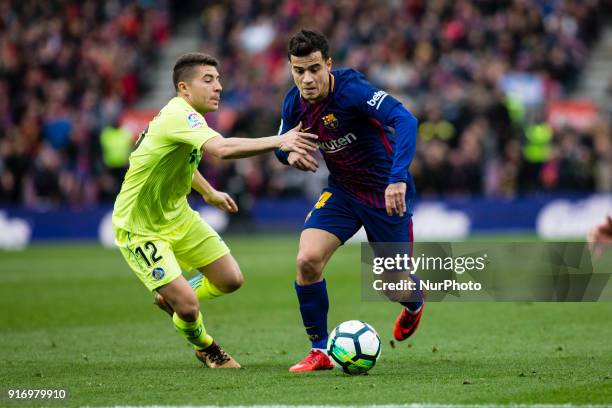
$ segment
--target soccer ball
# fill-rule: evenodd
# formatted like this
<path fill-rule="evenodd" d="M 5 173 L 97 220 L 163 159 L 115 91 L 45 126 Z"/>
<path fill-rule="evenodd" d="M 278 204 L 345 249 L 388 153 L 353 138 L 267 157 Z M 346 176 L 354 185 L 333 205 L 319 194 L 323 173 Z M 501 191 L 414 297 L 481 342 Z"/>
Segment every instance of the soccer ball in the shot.
<path fill-rule="evenodd" d="M 328 340 L 327 351 L 335 366 L 341 368 L 346 374 L 361 374 L 370 370 L 375 364 L 381 353 L 381 342 L 378 333 L 368 324 L 364 322 L 356 320 L 352 320 L 341 323 L 331 333 Z"/>

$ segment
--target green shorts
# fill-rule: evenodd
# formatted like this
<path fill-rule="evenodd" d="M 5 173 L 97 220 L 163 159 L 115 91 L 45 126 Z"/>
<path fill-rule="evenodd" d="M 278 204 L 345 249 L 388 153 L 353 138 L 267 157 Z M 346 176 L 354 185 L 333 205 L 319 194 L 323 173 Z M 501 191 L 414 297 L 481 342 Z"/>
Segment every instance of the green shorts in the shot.
<path fill-rule="evenodd" d="M 178 220 L 174 229 L 170 231 L 144 235 L 137 234 L 115 227 L 115 242 L 119 247 L 123 256 L 132 270 L 150 291 L 169 283 L 181 275 L 183 269 L 190 270 L 208 265 L 230 252 L 227 246 L 216 231 L 203 220 L 198 213 L 192 210 Z"/>

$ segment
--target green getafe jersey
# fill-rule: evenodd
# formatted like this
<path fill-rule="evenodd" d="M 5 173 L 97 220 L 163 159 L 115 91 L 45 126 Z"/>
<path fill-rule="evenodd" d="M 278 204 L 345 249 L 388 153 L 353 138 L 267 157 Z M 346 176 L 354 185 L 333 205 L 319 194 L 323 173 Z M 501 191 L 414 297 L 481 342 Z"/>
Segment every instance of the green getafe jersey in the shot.
<path fill-rule="evenodd" d="M 182 98 L 174 97 L 155 117 L 141 136 L 129 159 L 129 167 L 119 194 L 116 199 L 112 218 L 114 226 L 134 233 L 147 234 L 169 231 L 182 214 L 190 210 L 186 197 L 191 190 L 192 178 L 201 158 L 201 146 L 212 138 L 220 135 L 208 126 L 203 116 L 197 112 Z"/>

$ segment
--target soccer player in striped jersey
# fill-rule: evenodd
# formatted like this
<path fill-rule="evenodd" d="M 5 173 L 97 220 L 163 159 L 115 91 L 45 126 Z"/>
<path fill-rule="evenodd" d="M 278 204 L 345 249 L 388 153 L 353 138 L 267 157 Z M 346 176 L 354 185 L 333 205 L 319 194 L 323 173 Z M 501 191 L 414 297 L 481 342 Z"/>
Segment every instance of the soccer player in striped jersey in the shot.
<path fill-rule="evenodd" d="M 295 86 L 287 93 L 283 104 L 280 134 L 301 123 L 301 129 L 319 135 L 318 145 L 329 171 L 329 183 L 307 217 L 301 234 L 297 259 L 297 275 L 295 287 L 303 322 L 313 347 L 307 357 L 289 369 L 294 373 L 332 368 L 332 363 L 326 353 L 328 298 L 323 269 L 337 248 L 364 226 L 370 242 L 404 242 L 409 253 L 413 239 L 411 215 L 416 190 L 408 169 L 415 152 L 417 120 L 398 100 L 368 83 L 360 72 L 352 69 L 333 70 L 327 40 L 322 34 L 304 29 L 289 40 L 288 57 Z M 401 312 L 395 322 L 394 337 L 400 341 L 412 335 L 418 326 L 423 310 L 423 293 L 418 289 L 403 299 Z M 304 171 L 316 171 L 318 163 L 311 155 L 277 150 L 276 155 L 281 162 Z"/>
<path fill-rule="evenodd" d="M 221 348 L 205 330 L 199 303 L 200 299 L 213 299 L 236 290 L 242 285 L 243 277 L 238 265 L 223 240 L 189 205 L 186 197 L 193 188 L 210 204 L 229 212 L 238 211 L 236 204 L 228 194 L 215 190 L 196 169 L 204 153 L 225 159 L 246 157 L 278 149 L 303 154 L 315 149 L 315 135 L 299 132 L 297 125 L 283 135 L 260 138 L 225 138 L 207 125 L 203 115 L 218 110 L 222 89 L 215 59 L 205 54 L 191 53 L 180 57 L 174 66 L 173 81 L 177 94 L 157 115 L 141 135 L 130 157 L 129 168 L 114 206 L 113 221 L 116 242 L 129 266 L 146 287 L 155 294 L 155 303 L 171 315 L 176 330 L 192 344 L 197 358 L 210 368 L 240 368 L 239 364 Z M 201 275 L 189 282 L 182 276 L 182 269 L 198 269 Z"/>

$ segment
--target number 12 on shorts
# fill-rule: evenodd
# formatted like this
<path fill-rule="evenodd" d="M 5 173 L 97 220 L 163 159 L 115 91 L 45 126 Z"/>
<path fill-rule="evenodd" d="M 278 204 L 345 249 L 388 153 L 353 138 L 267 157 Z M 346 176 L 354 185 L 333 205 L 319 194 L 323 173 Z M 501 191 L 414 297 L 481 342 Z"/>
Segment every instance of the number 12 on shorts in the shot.
<path fill-rule="evenodd" d="M 135 248 L 134 252 L 140 256 L 146 263 L 148 267 L 158 262 L 164 258 L 160 255 L 157 255 L 157 249 L 154 243 L 149 241 L 143 245 L 144 249 L 149 252 L 150 260 L 147 257 L 144 251 L 141 246 Z"/>

